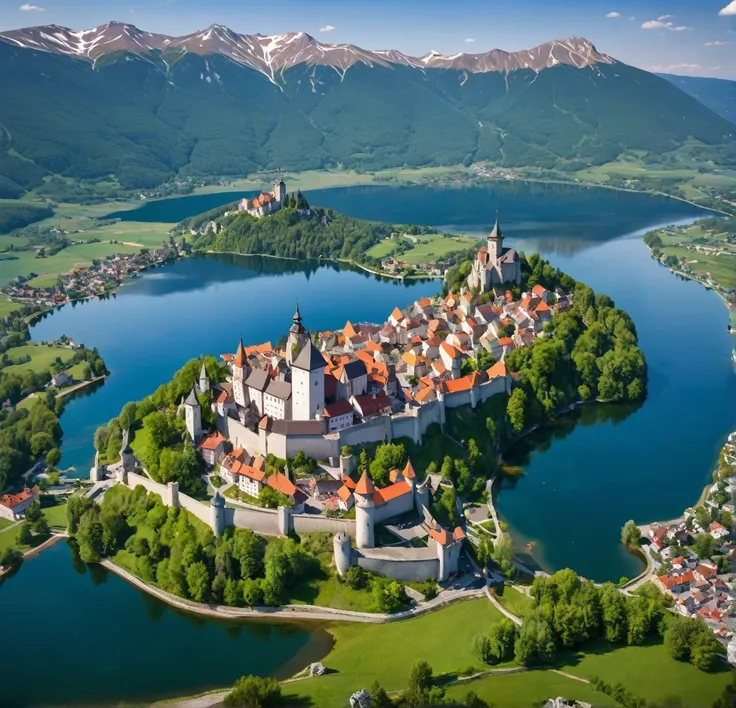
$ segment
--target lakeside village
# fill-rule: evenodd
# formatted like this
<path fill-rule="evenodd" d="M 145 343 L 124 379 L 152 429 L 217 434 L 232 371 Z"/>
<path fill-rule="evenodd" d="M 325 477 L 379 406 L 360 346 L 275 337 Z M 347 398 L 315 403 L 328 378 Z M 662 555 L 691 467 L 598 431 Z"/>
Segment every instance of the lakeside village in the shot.
<path fill-rule="evenodd" d="M 721 452 L 713 483 L 706 488 L 699 505 L 686 509 L 681 518 L 667 522 L 635 527 L 631 521 L 624 528 L 622 540 L 638 545 L 643 536 L 642 550 L 648 558 L 651 569 L 649 573 L 660 590 L 672 598 L 674 611 L 686 617 L 702 619 L 722 644 L 727 645 L 728 662 L 736 666 L 736 577 L 733 572 L 733 564 L 736 557 L 736 543 L 732 536 L 733 521 L 736 511 L 734 496 L 736 489 L 736 430 L 730 434 Z M 627 539 L 627 528 L 633 534 Z"/>
<path fill-rule="evenodd" d="M 207 505 L 186 495 L 171 481 L 167 486 L 152 480 L 125 439 L 120 460 L 106 470 L 96 464 L 91 473 L 92 481 L 105 484 L 105 473 L 132 488 L 139 485 L 161 496 L 165 503 L 184 507 L 209 524 L 218 535 L 229 525 L 271 535 L 320 531 L 333 533 L 335 566 L 344 575 L 353 564 L 396 580 L 447 580 L 459 572 L 462 543 L 467 534 L 460 526 L 444 529 L 432 515 L 432 497 L 439 487 L 453 485 L 439 475 L 430 475 L 421 482 L 410 460 L 402 469 L 391 470 L 387 486 L 376 485 L 366 469 L 356 482 L 356 461 L 351 448 L 407 438 L 419 445 L 431 424 L 445 425 L 446 409 L 469 405 L 475 407 L 497 393 L 510 393 L 512 377 L 502 360 L 507 353 L 545 335 L 545 325 L 555 312 L 571 308 L 571 295 L 559 289 L 553 293 L 538 285 L 515 301 L 506 286 L 522 282 L 518 253 L 505 247 L 498 223 L 478 252 L 468 283 L 491 297 L 486 304 L 475 305 L 477 298 L 463 288 L 462 294 L 420 299 L 404 312 L 396 307 L 383 324 L 348 323 L 340 330 L 308 333 L 297 305 L 283 350 L 267 343 L 245 347 L 241 340 L 235 352 L 220 355 L 230 374 L 222 385 L 212 386 L 203 362 L 196 385 L 178 407 L 209 473 L 224 482 Z M 267 460 L 270 456 L 284 460 L 306 459 L 329 461 L 320 472 L 295 480 L 287 469 L 267 474 Z M 214 424 L 205 431 L 198 394 L 211 394 Z M 377 525 L 399 519 L 401 533 L 386 545 Z M 259 504 L 267 487 L 284 503 L 276 510 Z"/>
<path fill-rule="evenodd" d="M 69 272 L 58 276 L 56 283 L 45 287 L 35 287 L 29 283 L 37 277 L 35 273 L 17 277 L 7 285 L 0 288 L 0 292 L 18 304 L 28 307 L 33 311 L 43 311 L 73 301 L 94 297 L 102 297 L 114 291 L 127 279 L 135 278 L 141 272 L 173 261 L 188 254 L 188 248 L 184 240 L 177 245 L 172 240 L 150 250 L 143 247 L 139 253 L 110 255 L 95 261 L 89 266 L 77 266 Z"/>

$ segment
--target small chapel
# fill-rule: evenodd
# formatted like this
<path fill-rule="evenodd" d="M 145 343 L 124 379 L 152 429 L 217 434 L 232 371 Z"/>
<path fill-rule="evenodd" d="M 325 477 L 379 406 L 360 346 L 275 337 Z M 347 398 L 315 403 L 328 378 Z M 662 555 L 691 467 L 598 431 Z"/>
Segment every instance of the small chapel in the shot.
<path fill-rule="evenodd" d="M 491 290 L 495 286 L 507 283 L 521 284 L 521 271 L 518 253 L 514 248 L 503 248 L 503 234 L 499 225 L 497 216 L 493 229 L 487 238 L 487 243 L 480 248 L 473 262 L 472 269 L 468 277 L 468 287 L 472 290 L 477 290 L 484 292 Z"/>

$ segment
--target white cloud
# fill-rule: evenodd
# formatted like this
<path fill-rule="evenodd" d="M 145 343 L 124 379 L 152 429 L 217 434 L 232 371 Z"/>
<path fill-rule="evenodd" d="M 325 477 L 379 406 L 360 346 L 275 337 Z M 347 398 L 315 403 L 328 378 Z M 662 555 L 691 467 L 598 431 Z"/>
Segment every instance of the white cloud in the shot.
<path fill-rule="evenodd" d="M 465 43 L 473 43 L 476 41 L 475 38 L 469 37 L 464 40 Z"/>
<path fill-rule="evenodd" d="M 613 11 L 606 14 L 605 17 L 608 18 L 613 19 L 618 18 L 622 15 L 618 12 Z"/>
<path fill-rule="evenodd" d="M 673 16 L 669 15 L 664 15 L 656 20 L 647 21 L 641 24 L 641 28 L 646 30 L 661 29 L 665 29 L 671 31 L 684 31 L 692 29 L 692 28 L 685 26 L 675 26 L 673 22 L 669 21 L 664 21 L 668 18 Z"/>
<path fill-rule="evenodd" d="M 723 68 L 722 67 L 721 65 L 718 65 L 714 66 L 708 67 L 706 68 L 710 71 L 718 71 Z"/>
<path fill-rule="evenodd" d="M 44 8 L 31 4 L 26 3 L 20 6 L 19 10 L 26 12 L 45 12 Z"/>
<path fill-rule="evenodd" d="M 667 14 L 663 15 L 662 15 L 657 18 L 658 21 L 664 21 L 673 18 L 673 15 Z"/>
<path fill-rule="evenodd" d="M 656 72 L 663 72 L 665 73 L 681 71 L 688 72 L 692 72 L 702 69 L 700 64 L 682 63 L 680 64 L 676 64 L 665 66 L 658 65 L 649 67 L 649 71 Z"/>
<path fill-rule="evenodd" d="M 736 15 L 736 0 L 732 0 L 729 4 L 720 10 L 718 14 L 721 16 L 731 16 Z"/>
<path fill-rule="evenodd" d="M 705 43 L 704 42 L 704 46 L 711 47 L 715 47 L 727 45 L 730 43 L 727 41 L 710 41 Z"/>
<path fill-rule="evenodd" d="M 328 24 L 323 27 L 319 28 L 319 32 L 327 33 L 333 31 L 337 28 L 333 26 Z"/>

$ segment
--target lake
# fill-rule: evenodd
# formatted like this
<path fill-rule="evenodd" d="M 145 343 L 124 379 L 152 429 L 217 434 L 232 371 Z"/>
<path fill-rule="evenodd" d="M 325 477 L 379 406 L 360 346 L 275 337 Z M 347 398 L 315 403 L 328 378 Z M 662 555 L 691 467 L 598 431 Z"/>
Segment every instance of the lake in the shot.
<path fill-rule="evenodd" d="M 575 426 L 566 418 L 508 453 L 508 461 L 521 466 L 524 476 L 503 482 L 497 505 L 521 547 L 532 541 L 534 559 L 547 570 L 569 566 L 598 581 L 635 575 L 643 564 L 618 543 L 619 529 L 629 517 L 641 522 L 674 517 L 698 498 L 727 433 L 736 427 L 736 379 L 729 357 L 733 343 L 726 330 L 729 313 L 715 294 L 692 282 L 677 278 L 650 258 L 640 234 L 655 225 L 692 220 L 705 212 L 680 201 L 617 191 L 531 183 L 495 184 L 490 187 L 359 187 L 309 192 L 310 203 L 324 205 L 357 217 L 442 226 L 450 231 L 480 234 L 490 227 L 497 208 L 508 241 L 529 252 L 536 250 L 576 278 L 609 295 L 634 318 L 649 367 L 649 396 L 635 412 L 623 407 L 586 409 Z M 31 331 L 35 340 L 52 339 L 63 333 L 99 349 L 113 374 L 98 391 L 69 403 L 61 420 L 64 433 L 62 465 L 75 465 L 84 476 L 92 463 L 94 428 L 117 414 L 126 401 L 139 399 L 164 382 L 190 357 L 233 351 L 241 334 L 246 342 L 275 341 L 286 332 L 297 298 L 308 328 L 319 330 L 343 326 L 347 319 L 383 321 L 395 305 L 403 306 L 438 289 L 438 282 L 401 284 L 333 265 L 225 255 L 185 260 L 141 277 L 109 299 L 64 307 L 40 321 Z M 235 199 L 226 193 L 151 202 L 134 211 L 121 213 L 125 218 L 173 221 Z"/>
<path fill-rule="evenodd" d="M 241 675 L 255 673 L 288 677 L 326 654 L 332 645 L 331 636 L 314 625 L 254 621 L 238 622 L 199 618 L 176 610 L 142 592 L 100 566 L 83 564 L 65 541 L 24 563 L 16 574 L 0 583 L 0 620 L 5 638 L 26 638 L 7 645 L 2 658 L 4 680 L 0 704 L 5 708 L 27 708 L 40 705 L 76 705 L 95 706 L 122 701 L 149 701 L 231 685 Z M 39 681 L 39 662 L 43 662 L 42 677 Z"/>

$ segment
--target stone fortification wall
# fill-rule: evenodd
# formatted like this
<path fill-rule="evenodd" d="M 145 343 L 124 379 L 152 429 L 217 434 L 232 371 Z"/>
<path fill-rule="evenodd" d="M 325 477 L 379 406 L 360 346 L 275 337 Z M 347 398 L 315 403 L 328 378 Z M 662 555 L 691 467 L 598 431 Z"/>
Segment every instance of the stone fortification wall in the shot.
<path fill-rule="evenodd" d="M 218 430 L 232 443 L 234 448 L 242 447 L 252 453 L 259 452 L 266 455 L 266 452 L 260 449 L 261 445 L 259 434 L 248 429 L 238 421 L 228 416 L 220 416 L 216 416 Z"/>
<path fill-rule="evenodd" d="M 375 507 L 374 518 L 375 523 L 380 523 L 390 518 L 397 517 L 405 513 L 413 511 L 415 507 L 415 503 L 414 494 L 408 493 L 392 499 L 383 505 Z"/>
<path fill-rule="evenodd" d="M 302 436 L 298 435 L 281 436 L 271 433 L 268 437 L 268 442 L 269 452 L 276 454 L 273 443 L 275 438 L 283 438 L 285 447 L 285 455 L 278 454 L 279 457 L 292 458 L 300 451 L 304 451 L 309 457 L 320 460 L 328 459 L 340 456 L 341 447 L 340 438 L 335 435 Z"/>
<path fill-rule="evenodd" d="M 167 485 L 156 482 L 148 477 L 131 472 L 126 473 L 127 481 L 125 485 L 134 490 L 136 486 L 143 486 L 147 491 L 160 496 L 164 504 L 168 506 L 172 506 L 172 501 L 171 488 Z"/>
<path fill-rule="evenodd" d="M 204 503 L 180 492 L 178 496 L 179 498 L 179 506 L 185 509 L 209 526 L 211 526 L 212 518 L 211 508 L 209 503 Z"/>
<path fill-rule="evenodd" d="M 364 569 L 396 580 L 409 581 L 421 581 L 431 578 L 437 578 L 439 573 L 439 560 L 429 548 L 382 548 L 380 549 L 362 549 L 353 551 L 352 563 Z"/>
<path fill-rule="evenodd" d="M 469 390 L 448 394 L 445 395 L 445 406 L 448 408 L 455 408 L 468 405 L 471 405 L 471 393 Z"/>
<path fill-rule="evenodd" d="M 257 533 L 267 535 L 280 535 L 278 516 L 278 510 L 249 508 L 234 508 L 226 507 L 224 511 L 225 513 L 225 527 L 231 526 L 242 529 L 250 529 Z"/>
<path fill-rule="evenodd" d="M 311 514 L 293 514 L 291 517 L 292 528 L 297 533 L 309 533 L 324 532 L 336 534 L 342 531 L 354 538 L 356 534 L 355 519 L 346 519 L 330 518 L 319 515 Z"/>
<path fill-rule="evenodd" d="M 409 414 L 394 415 L 391 421 L 392 435 L 393 439 L 405 437 L 415 440 L 416 434 L 420 429 L 417 425 L 417 416 Z M 423 418 L 420 408 L 417 412 L 419 418 Z"/>
<path fill-rule="evenodd" d="M 339 433 L 339 437 L 340 445 L 348 445 L 355 446 L 379 442 L 387 439 L 391 440 L 393 437 L 391 433 L 391 419 L 387 416 L 379 416 L 367 422 L 347 428 Z"/>

